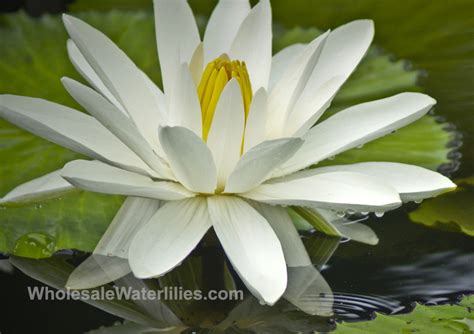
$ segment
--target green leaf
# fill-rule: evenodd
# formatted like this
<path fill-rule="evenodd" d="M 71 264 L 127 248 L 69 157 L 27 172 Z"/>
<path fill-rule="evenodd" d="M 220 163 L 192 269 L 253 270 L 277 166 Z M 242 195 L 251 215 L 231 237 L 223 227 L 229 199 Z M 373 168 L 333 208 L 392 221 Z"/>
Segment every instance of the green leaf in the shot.
<path fill-rule="evenodd" d="M 472 322 L 474 319 L 474 313 L 471 312 L 474 305 L 474 296 L 465 297 L 461 303 L 457 305 L 451 305 L 431 306 L 417 305 L 413 312 L 406 314 L 390 316 L 380 314 L 372 321 L 345 323 L 339 324 L 334 334 L 357 334 L 402 333 L 422 333 L 439 334 L 472 333 Z"/>
<path fill-rule="evenodd" d="M 71 192 L 58 198 L 12 208 L 1 208 L 0 213 L 0 251 L 27 257 L 39 258 L 49 256 L 56 250 L 73 248 L 85 251 L 92 251 L 124 199 L 120 197 L 99 195 L 85 192 Z M 39 19 L 32 19 L 22 14 L 12 14 L 3 17 L 4 26 L 0 26 L 0 77 L 0 93 L 9 93 L 43 98 L 76 108 L 80 108 L 66 93 L 59 80 L 63 75 L 81 80 L 68 60 L 65 44 L 67 37 L 59 17 L 45 16 Z M 0 120 L 0 160 L 5 162 L 0 167 L 0 197 L 20 184 L 60 168 L 67 162 L 81 157 L 79 155 L 34 136 Z M 431 118 L 426 118 L 411 126 L 413 130 L 403 130 L 396 134 L 367 145 L 363 149 L 350 151 L 337 157 L 332 163 L 345 163 L 369 160 L 383 160 L 407 162 L 435 168 L 445 161 L 446 150 L 445 146 L 451 135 L 441 130 L 442 125 L 438 124 Z M 113 11 L 106 13 L 85 13 L 78 15 L 108 35 L 157 83 L 161 81 L 155 44 L 153 16 L 151 12 L 128 12 Z M 344 106 L 404 90 L 419 90 L 415 83 L 418 72 L 405 70 L 402 62 L 391 62 L 388 56 L 374 49 L 343 89 L 334 106 L 333 111 Z M 278 33 L 275 40 L 275 50 L 291 43 L 308 41 L 321 32 L 316 29 L 295 29 Z M 418 136 L 423 132 L 427 136 Z"/>
<path fill-rule="evenodd" d="M 415 222 L 430 227 L 450 231 L 461 232 L 474 237 L 474 209 L 473 205 L 474 201 L 474 177 L 469 178 L 456 181 L 459 187 L 454 191 L 438 197 L 425 201 L 414 211 L 409 214 L 410 219 Z"/>

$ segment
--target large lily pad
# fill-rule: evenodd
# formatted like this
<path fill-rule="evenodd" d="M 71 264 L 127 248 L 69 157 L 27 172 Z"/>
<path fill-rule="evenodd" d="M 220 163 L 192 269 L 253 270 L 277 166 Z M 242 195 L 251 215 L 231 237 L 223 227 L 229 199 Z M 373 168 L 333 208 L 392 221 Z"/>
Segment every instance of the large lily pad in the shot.
<path fill-rule="evenodd" d="M 46 257 L 56 250 L 74 248 L 91 252 L 122 201 L 120 197 L 106 196 L 83 192 L 73 192 L 56 199 L 0 210 L 0 251 L 35 258 Z M 0 35 L 2 42 L 0 46 L 0 92 L 41 97 L 73 107 L 79 108 L 62 87 L 59 80 L 63 75 L 79 79 L 67 57 L 65 45 L 67 37 L 59 17 L 47 16 L 35 21 L 20 13 L 3 17 Z M 433 168 L 447 161 L 446 145 L 452 136 L 429 116 L 400 132 L 363 147 L 341 155 L 330 163 L 344 163 L 368 160 L 383 160 L 407 162 Z M 0 167 L 0 196 L 17 185 L 62 167 L 67 162 L 80 156 L 34 136 L 0 120 L 0 159 L 3 163 Z M 110 36 L 155 82 L 160 83 L 160 77 L 154 35 L 153 18 L 151 12 L 125 12 L 113 11 L 106 13 L 87 13 L 80 16 Z M 406 69 L 401 61 L 392 62 L 388 56 L 375 48 L 347 84 L 334 104 L 333 113 L 344 106 L 406 90 L 417 91 L 421 89 L 416 83 L 418 72 Z M 320 32 L 315 29 L 296 30 L 276 34 L 275 50 L 291 43 L 308 41 Z M 418 138 L 415 133 L 427 135 Z"/>
<path fill-rule="evenodd" d="M 474 305 L 474 296 L 465 297 L 461 303 L 457 305 L 451 305 L 431 306 L 417 305 L 412 313 L 393 316 L 378 314 L 375 320 L 365 322 L 343 323 L 338 325 L 337 330 L 333 333 L 340 334 L 349 334 L 410 333 L 450 334 L 472 333 L 474 321 L 474 313 L 471 312 Z"/>
<path fill-rule="evenodd" d="M 459 187 L 454 191 L 433 199 L 428 200 L 421 204 L 418 209 L 410 213 L 409 218 L 415 222 L 429 227 L 442 229 L 443 230 L 461 232 L 474 237 L 474 177 L 456 181 Z"/>

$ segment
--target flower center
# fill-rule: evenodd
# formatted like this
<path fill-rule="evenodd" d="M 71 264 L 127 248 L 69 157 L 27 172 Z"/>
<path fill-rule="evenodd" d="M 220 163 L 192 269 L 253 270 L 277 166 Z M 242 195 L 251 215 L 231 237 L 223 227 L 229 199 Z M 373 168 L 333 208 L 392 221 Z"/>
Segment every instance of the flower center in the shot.
<path fill-rule="evenodd" d="M 245 115 L 245 120 L 248 114 L 252 97 L 252 92 L 251 85 L 245 62 L 235 60 L 231 61 L 225 54 L 209 63 L 205 69 L 198 87 L 198 94 L 201 107 L 203 127 L 203 137 L 206 142 L 208 135 L 218 101 L 221 94 L 226 84 L 233 78 L 237 80 L 240 86 L 243 100 Z"/>

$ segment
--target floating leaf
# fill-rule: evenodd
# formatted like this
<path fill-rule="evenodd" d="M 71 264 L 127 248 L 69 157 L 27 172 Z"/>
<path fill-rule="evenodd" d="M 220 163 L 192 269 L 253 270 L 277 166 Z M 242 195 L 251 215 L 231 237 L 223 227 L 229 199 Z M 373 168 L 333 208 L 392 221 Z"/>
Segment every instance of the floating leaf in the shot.
<path fill-rule="evenodd" d="M 414 211 L 409 214 L 410 219 L 415 222 L 429 227 L 452 231 L 461 232 L 471 236 L 474 236 L 474 182 L 474 177 L 456 181 L 459 187 L 454 191 L 438 197 L 431 199 L 425 201 Z"/>
<path fill-rule="evenodd" d="M 339 324 L 334 334 L 363 334 L 396 333 L 422 333 L 439 334 L 472 333 L 472 322 L 474 319 L 474 313 L 471 312 L 474 306 L 474 296 L 466 297 L 459 305 L 451 305 L 431 306 L 417 305 L 412 313 L 392 316 L 377 314 L 376 319 L 372 321 L 345 323 Z"/>

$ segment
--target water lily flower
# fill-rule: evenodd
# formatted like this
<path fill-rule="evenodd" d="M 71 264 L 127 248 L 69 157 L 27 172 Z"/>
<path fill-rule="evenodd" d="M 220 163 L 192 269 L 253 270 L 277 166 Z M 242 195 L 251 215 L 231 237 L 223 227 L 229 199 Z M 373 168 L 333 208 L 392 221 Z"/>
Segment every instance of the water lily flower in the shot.
<path fill-rule="evenodd" d="M 1 202 L 25 201 L 66 191 L 74 187 L 95 192 L 129 196 L 93 253 L 120 260 L 100 264 L 114 269 L 112 276 L 122 276 L 131 270 L 137 278 L 150 278 L 165 274 L 181 263 L 210 229 L 214 230 L 233 267 L 249 290 L 262 301 L 272 305 L 283 295 L 287 286 L 287 268 L 311 266 L 311 261 L 284 206 L 302 206 L 324 215 L 334 211 L 383 212 L 396 208 L 403 202 L 431 197 L 456 187 L 448 178 L 420 167 L 390 162 L 373 162 L 317 168 L 318 162 L 383 136 L 420 118 L 428 112 L 437 101 L 421 93 L 405 93 L 347 108 L 323 121 L 317 122 L 338 91 L 366 53 L 374 34 L 373 21 L 357 20 L 321 35 L 308 44 L 289 46 L 272 57 L 272 20 L 269 0 L 262 0 L 251 9 L 248 0 L 221 0 L 212 14 L 202 41 L 192 12 L 186 0 L 154 0 L 156 36 L 164 88 L 163 92 L 106 36 L 81 20 L 65 14 L 64 23 L 70 37 L 67 46 L 71 61 L 91 87 L 68 78 L 61 79 L 65 88 L 89 115 L 58 104 L 35 98 L 6 95 L 0 96 L 0 116 L 12 123 L 35 134 L 93 159 L 72 161 L 59 170 L 15 188 Z"/>

